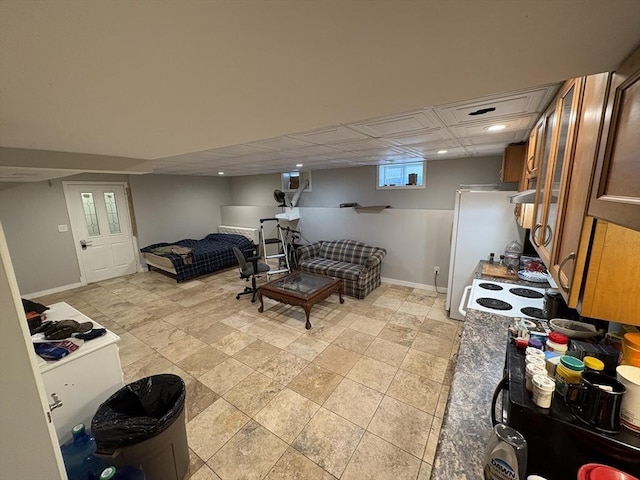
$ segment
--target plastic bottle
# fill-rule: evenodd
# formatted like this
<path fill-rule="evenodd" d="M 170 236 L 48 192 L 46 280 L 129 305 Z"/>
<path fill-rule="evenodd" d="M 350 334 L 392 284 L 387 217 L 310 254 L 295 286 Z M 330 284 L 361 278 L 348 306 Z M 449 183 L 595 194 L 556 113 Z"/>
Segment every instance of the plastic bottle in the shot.
<path fill-rule="evenodd" d="M 73 427 L 71 432 L 73 437 L 71 441 L 61 446 L 61 450 L 67 474 L 69 480 L 78 480 L 97 479 L 101 471 L 108 465 L 101 459 L 94 456 L 96 449 L 96 443 L 94 438 L 86 432 L 85 425 L 81 423 Z"/>
<path fill-rule="evenodd" d="M 584 369 L 584 363 L 580 359 L 567 355 L 565 355 L 560 358 L 560 362 L 557 367 L 555 372 L 556 390 L 563 398 L 567 392 L 569 384 L 580 384 L 582 377 L 582 373 Z"/>
<path fill-rule="evenodd" d="M 512 428 L 503 424 L 497 424 L 494 428 L 494 433 L 490 440 L 485 453 L 484 466 L 484 480 L 524 480 L 526 476 L 527 452 L 527 444 L 525 438 L 518 432 Z"/>

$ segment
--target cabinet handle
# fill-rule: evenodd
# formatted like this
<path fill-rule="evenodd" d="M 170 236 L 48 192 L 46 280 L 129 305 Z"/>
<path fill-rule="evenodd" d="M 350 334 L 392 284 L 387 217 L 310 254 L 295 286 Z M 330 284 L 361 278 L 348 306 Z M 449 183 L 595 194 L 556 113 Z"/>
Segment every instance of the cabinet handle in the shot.
<path fill-rule="evenodd" d="M 533 170 L 529 166 L 535 159 L 535 157 L 530 157 L 525 163 L 525 169 L 528 174 L 531 174 Z"/>
<path fill-rule="evenodd" d="M 514 212 L 513 212 L 516 219 L 519 219 L 520 215 L 519 214 L 519 205 L 516 205 L 514 208 Z"/>
<path fill-rule="evenodd" d="M 566 286 L 562 284 L 561 278 L 562 270 L 565 264 L 570 260 L 575 259 L 575 252 L 572 252 L 564 258 L 561 262 L 558 269 L 558 277 L 560 286 L 567 294 L 569 291 L 570 286 L 568 283 Z"/>
<path fill-rule="evenodd" d="M 539 223 L 536 223 L 531 233 L 531 239 L 534 244 L 536 247 L 540 247 L 540 243 L 537 241 L 536 237 L 536 233 L 538 229 L 543 225 Z"/>
<path fill-rule="evenodd" d="M 546 224 L 545 229 L 545 234 L 543 238 L 543 245 L 544 247 L 548 246 L 552 238 L 552 230 L 550 226 Z"/>

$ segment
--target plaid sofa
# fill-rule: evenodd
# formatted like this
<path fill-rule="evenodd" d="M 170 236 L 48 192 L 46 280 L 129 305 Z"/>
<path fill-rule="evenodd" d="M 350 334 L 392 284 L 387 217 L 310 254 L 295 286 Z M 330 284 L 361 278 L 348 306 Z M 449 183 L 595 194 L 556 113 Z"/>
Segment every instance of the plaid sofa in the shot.
<path fill-rule="evenodd" d="M 325 275 L 342 279 L 344 283 L 345 294 L 361 299 L 365 298 L 368 294 L 381 284 L 381 263 L 386 253 L 385 249 L 368 245 L 362 242 L 351 240 L 344 239 L 332 241 L 322 241 L 297 248 L 298 263 L 300 270 L 315 274 Z"/>

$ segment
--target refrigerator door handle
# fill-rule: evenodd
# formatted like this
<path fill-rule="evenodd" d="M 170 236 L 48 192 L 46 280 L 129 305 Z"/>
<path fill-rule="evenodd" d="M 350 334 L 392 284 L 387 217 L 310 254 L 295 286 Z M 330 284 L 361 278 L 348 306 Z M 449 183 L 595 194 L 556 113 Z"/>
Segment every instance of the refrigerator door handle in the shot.
<path fill-rule="evenodd" d="M 472 285 L 468 286 L 465 286 L 458 309 L 459 313 L 463 316 L 466 316 L 466 310 L 464 310 L 464 307 L 466 307 L 466 303 L 468 295 L 468 294 L 472 288 Z"/>
<path fill-rule="evenodd" d="M 502 391 L 508 389 L 508 376 L 506 373 L 505 375 L 498 384 L 493 394 L 491 405 L 491 417 L 492 425 L 494 426 L 500 423 L 505 421 L 504 417 L 500 419 L 500 422 L 497 421 L 495 412 L 496 408 L 496 405 L 498 397 Z"/>

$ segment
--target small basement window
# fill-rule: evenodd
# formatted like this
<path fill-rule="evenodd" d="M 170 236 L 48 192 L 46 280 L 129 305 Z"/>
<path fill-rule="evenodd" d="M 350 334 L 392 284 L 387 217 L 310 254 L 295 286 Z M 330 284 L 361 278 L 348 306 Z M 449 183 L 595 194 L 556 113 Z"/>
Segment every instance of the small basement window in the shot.
<path fill-rule="evenodd" d="M 413 162 L 415 163 L 394 164 L 378 165 L 378 172 L 377 189 L 397 189 L 404 188 L 408 189 L 425 188 L 424 180 L 425 162 Z"/>
<path fill-rule="evenodd" d="M 311 173 L 307 171 L 302 172 L 300 171 L 293 171 L 291 172 L 286 172 L 281 174 L 282 182 L 282 191 L 287 192 L 295 192 L 304 181 L 308 181 L 308 185 L 305 191 L 312 191 L 311 186 Z"/>

